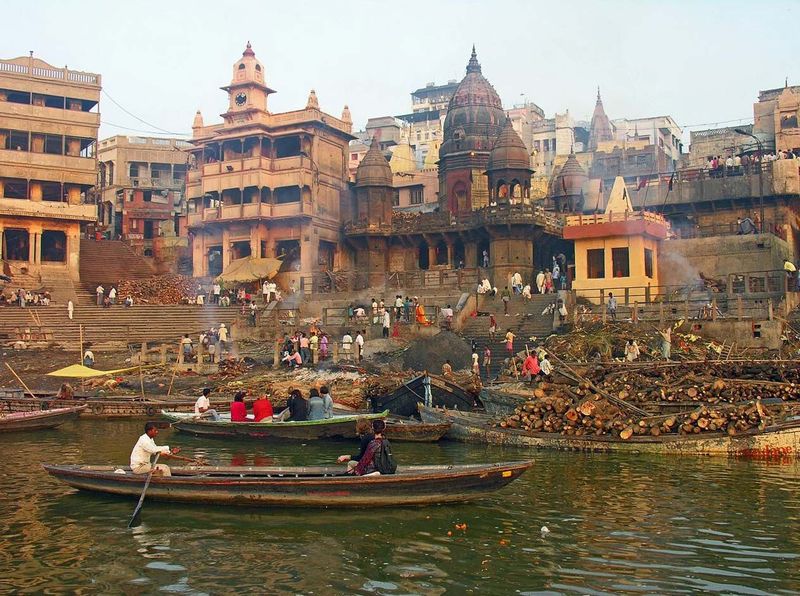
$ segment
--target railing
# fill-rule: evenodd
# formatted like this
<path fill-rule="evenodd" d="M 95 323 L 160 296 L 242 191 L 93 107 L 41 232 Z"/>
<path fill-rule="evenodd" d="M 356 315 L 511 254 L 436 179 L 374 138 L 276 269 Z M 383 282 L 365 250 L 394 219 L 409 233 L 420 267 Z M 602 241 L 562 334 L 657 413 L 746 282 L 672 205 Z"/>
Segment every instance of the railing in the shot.
<path fill-rule="evenodd" d="M 170 189 L 168 188 L 178 189 L 182 188 L 184 184 L 184 180 L 182 179 L 153 177 L 132 177 L 129 179 L 132 187 L 143 188 L 141 187 L 148 188 L 148 187 L 155 188 Z"/>
<path fill-rule="evenodd" d="M 713 224 L 705 226 L 673 226 L 673 230 L 678 237 L 682 239 L 707 238 L 711 237 L 733 235 L 739 235 L 739 225 L 734 222 L 726 224 Z M 764 234 L 771 234 L 785 241 L 787 240 L 786 226 L 785 222 L 771 221 L 764 221 Z M 755 226 L 760 227 L 760 223 Z"/>
<path fill-rule="evenodd" d="M 348 317 L 348 307 L 327 307 L 323 309 L 322 323 L 326 326 L 352 326 L 353 328 L 382 327 L 383 323 L 382 316 L 373 314 L 371 306 L 367 305 L 362 305 L 365 310 L 365 317 Z M 395 314 L 394 306 L 384 307 L 390 312 L 392 324 L 397 323 L 403 325 L 418 325 L 423 324 L 427 326 L 444 324 L 441 314 L 441 307 L 437 305 L 422 304 L 425 311 L 425 323 L 420 323 L 416 320 L 415 307 L 411 305 L 408 319 L 405 318 L 405 310 L 401 309 L 399 319 Z"/>
<path fill-rule="evenodd" d="M 28 66 L 15 63 L 8 61 L 0 61 L 0 71 L 9 72 L 19 74 L 30 74 L 36 77 L 58 79 L 91 84 L 96 85 L 100 85 L 101 78 L 100 75 L 81 71 L 71 71 L 67 69 L 50 69 L 35 66 L 31 68 Z"/>
<path fill-rule="evenodd" d="M 348 271 L 324 272 L 300 276 L 300 292 L 307 294 L 324 294 L 359 291 L 371 288 L 385 292 L 429 288 L 454 288 L 472 291 L 476 287 L 479 280 L 479 272 L 478 268 L 464 269 L 453 269 L 447 268 L 404 272 L 393 272 L 382 274 L 371 274 L 360 271 Z"/>
<path fill-rule="evenodd" d="M 602 224 L 626 221 L 643 221 L 665 225 L 667 225 L 665 218 L 661 215 L 656 213 L 645 211 L 637 211 L 633 212 L 628 211 L 621 213 L 607 213 L 599 214 L 570 216 L 566 217 L 566 226 L 572 226 Z"/>

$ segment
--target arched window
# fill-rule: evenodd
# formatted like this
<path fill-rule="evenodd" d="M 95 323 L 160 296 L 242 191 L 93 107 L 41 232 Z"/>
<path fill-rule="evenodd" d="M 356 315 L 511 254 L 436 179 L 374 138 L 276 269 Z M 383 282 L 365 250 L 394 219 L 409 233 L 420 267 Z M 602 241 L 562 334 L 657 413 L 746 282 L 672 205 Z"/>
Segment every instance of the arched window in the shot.
<path fill-rule="evenodd" d="M 238 67 L 239 70 L 243 70 L 245 69 L 245 65 L 244 63 L 240 63 Z"/>
<path fill-rule="evenodd" d="M 261 66 L 258 64 L 255 65 L 255 70 L 259 72 L 261 71 Z"/>

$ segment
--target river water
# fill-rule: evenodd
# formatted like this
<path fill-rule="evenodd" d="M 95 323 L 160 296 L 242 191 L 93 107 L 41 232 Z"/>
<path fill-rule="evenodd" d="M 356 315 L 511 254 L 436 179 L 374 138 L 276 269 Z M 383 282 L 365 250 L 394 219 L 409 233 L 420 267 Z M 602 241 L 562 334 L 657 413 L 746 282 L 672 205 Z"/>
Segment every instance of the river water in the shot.
<path fill-rule="evenodd" d="M 76 492 L 43 473 L 39 463 L 126 463 L 132 446 L 141 431 L 142 421 L 101 422 L 77 421 L 54 431 L 0 435 L 0 593 L 186 593 L 428 594 L 677 593 L 708 592 L 752 594 L 800 593 L 800 464 L 683 457 L 625 457 L 613 455 L 533 452 L 444 442 L 436 445 L 394 444 L 395 455 L 401 462 L 458 463 L 534 458 L 534 468 L 507 488 L 469 504 L 393 510 L 279 510 L 208 507 L 146 502 L 141 528 L 126 529 L 135 501 Z M 214 465 L 323 464 L 356 448 L 346 443 L 277 444 L 202 440 L 166 430 L 156 441 L 184 447 L 185 454 L 204 454 Z"/>

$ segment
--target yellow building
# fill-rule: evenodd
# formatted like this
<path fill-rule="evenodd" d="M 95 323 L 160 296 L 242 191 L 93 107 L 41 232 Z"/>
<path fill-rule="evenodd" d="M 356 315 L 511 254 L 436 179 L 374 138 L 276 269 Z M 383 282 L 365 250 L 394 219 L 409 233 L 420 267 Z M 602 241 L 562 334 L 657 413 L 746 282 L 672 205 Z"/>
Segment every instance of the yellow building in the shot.
<path fill-rule="evenodd" d="M 0 229 L 2 258 L 11 268 L 12 276 L 25 277 L 30 284 L 65 275 L 76 281 L 79 275 L 79 252 L 81 223 L 96 221 L 97 211 L 87 192 L 96 182 L 97 163 L 95 155 L 100 116 L 97 108 L 101 89 L 101 75 L 55 67 L 32 56 L 0 61 Z"/>
<path fill-rule="evenodd" d="M 654 298 L 659 292 L 659 280 L 658 269 L 660 244 L 667 236 L 669 225 L 660 214 L 633 210 L 623 178 L 617 177 L 604 214 L 568 216 L 563 232 L 564 240 L 574 240 L 575 260 L 575 269 L 572 288 L 579 297 L 584 297 L 596 303 L 602 303 L 611 291 L 621 303 L 628 297 L 630 302 Z"/>
<path fill-rule="evenodd" d="M 321 111 L 316 93 L 312 91 L 304 108 L 284 113 L 270 113 L 266 100 L 274 91 L 267 87 L 265 69 L 248 43 L 243 55 L 234 65 L 231 83 L 222 89 L 228 93 L 229 104 L 222 123 L 205 125 L 199 111 L 195 117 L 187 180 L 188 220 L 195 276 L 218 275 L 235 259 L 246 257 L 283 257 L 284 284 L 315 273 L 342 267 L 340 206 L 348 192 L 348 142 L 353 139 L 349 110 L 345 107 L 341 119 Z"/>

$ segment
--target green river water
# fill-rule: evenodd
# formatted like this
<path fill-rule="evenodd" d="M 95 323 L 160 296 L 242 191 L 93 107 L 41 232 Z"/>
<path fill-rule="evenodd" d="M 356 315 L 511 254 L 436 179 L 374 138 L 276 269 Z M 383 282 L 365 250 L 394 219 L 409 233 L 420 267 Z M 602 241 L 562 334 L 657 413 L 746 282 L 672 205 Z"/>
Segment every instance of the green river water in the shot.
<path fill-rule="evenodd" d="M 0 593 L 148 593 L 463 594 L 739 593 L 744 594 L 800 593 L 800 464 L 683 457 L 623 457 L 614 455 L 534 452 L 444 442 L 439 444 L 395 444 L 394 451 L 401 463 L 458 463 L 534 458 L 535 466 L 519 480 L 500 491 L 469 504 L 393 510 L 279 510 L 192 506 L 146 502 L 142 526 L 132 531 L 125 528 L 136 501 L 74 491 L 42 472 L 41 462 L 126 463 L 143 421 L 98 422 L 78 421 L 53 431 L 0 435 L 0 563 Z M 204 454 L 214 465 L 322 464 L 356 448 L 348 443 L 270 444 L 203 440 L 163 430 L 156 441 L 184 447 L 186 454 Z M 454 529 L 455 523 L 467 523 L 467 530 Z"/>

